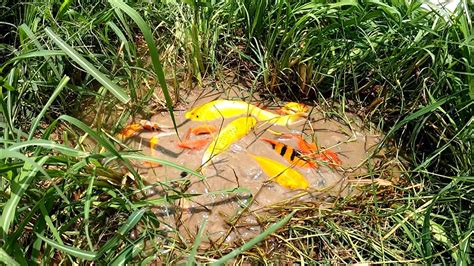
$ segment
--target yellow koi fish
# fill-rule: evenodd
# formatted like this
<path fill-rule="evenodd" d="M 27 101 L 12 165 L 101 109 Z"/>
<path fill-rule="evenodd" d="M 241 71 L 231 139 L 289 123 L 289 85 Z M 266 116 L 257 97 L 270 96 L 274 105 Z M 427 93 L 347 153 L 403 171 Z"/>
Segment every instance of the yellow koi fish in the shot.
<path fill-rule="evenodd" d="M 262 169 L 265 174 L 269 176 L 271 180 L 276 182 L 280 185 L 287 188 L 292 189 L 306 189 L 310 186 L 308 182 L 304 176 L 294 169 L 290 167 L 268 158 L 263 157 L 250 154 L 252 158 L 256 161 Z"/>
<path fill-rule="evenodd" d="M 220 100 L 216 100 L 194 108 L 185 114 L 185 118 L 196 121 L 209 121 L 211 120 L 227 118 L 244 115 L 250 115 L 254 117 L 259 121 L 263 121 L 274 125 L 287 126 L 291 125 L 300 120 L 305 114 L 301 112 L 287 115 L 280 115 L 260 108 L 254 105 L 241 101 Z"/>
<path fill-rule="evenodd" d="M 228 118 L 246 114 L 249 114 L 251 110 L 249 111 L 250 105 L 243 101 L 220 100 L 216 100 L 194 108 L 186 113 L 185 116 L 186 119 L 190 119 L 196 121 L 208 121 L 217 119 Z"/>
<path fill-rule="evenodd" d="M 255 126 L 257 122 L 255 118 L 251 117 L 242 117 L 234 120 L 228 124 L 221 130 L 216 138 L 210 143 L 203 156 L 202 161 L 203 165 L 207 164 L 213 157 L 219 154 L 228 149 L 231 144 L 237 141 L 249 133 L 250 130 Z"/>

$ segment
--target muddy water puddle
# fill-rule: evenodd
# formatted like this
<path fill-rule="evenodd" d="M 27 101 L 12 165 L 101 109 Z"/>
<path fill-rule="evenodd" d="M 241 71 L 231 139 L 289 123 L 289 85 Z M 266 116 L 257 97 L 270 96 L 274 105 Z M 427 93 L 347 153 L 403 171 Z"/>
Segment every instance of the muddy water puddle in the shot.
<path fill-rule="evenodd" d="M 178 125 L 179 139 L 171 128 L 160 132 L 144 132 L 129 140 L 131 147 L 141 150 L 145 154 L 169 161 L 181 166 L 200 171 L 206 179 L 184 174 L 181 170 L 167 166 L 152 166 L 142 163 L 136 165 L 140 172 L 146 179 L 146 183 L 153 184 L 173 180 L 188 179 L 188 183 L 179 189 L 191 196 L 179 200 L 174 206 L 156 206 L 155 213 L 166 221 L 170 227 L 178 230 L 182 237 L 193 241 L 200 227 L 205 225 L 203 232 L 203 245 L 233 245 L 252 238 L 262 231 L 261 223 L 267 212 L 276 206 L 296 206 L 303 203 L 320 202 L 329 197 L 343 197 L 358 191 L 347 181 L 367 173 L 365 163 L 381 137 L 376 133 L 366 132 L 361 129 L 356 117 L 348 115 L 346 120 L 351 121 L 350 126 L 337 121 L 324 118 L 318 107 L 311 110 L 309 116 L 291 127 L 273 126 L 260 122 L 244 137 L 231 145 L 229 149 L 218 155 L 205 167 L 201 169 L 201 162 L 206 146 L 199 150 L 182 149 L 177 145 L 185 136 L 188 130 L 204 124 L 209 124 L 221 129 L 235 118 L 221 119 L 207 122 L 191 121 L 184 118 L 185 109 L 214 100 L 220 95 L 214 93 L 207 95 L 199 95 L 199 100 L 175 113 Z M 266 157 L 282 164 L 288 165 L 287 161 L 266 142 L 260 139 L 267 138 L 277 140 L 292 147 L 297 147 L 296 140 L 289 138 L 281 138 L 273 132 L 303 134 L 306 140 L 313 140 L 321 150 L 329 149 L 337 154 L 342 164 L 336 167 L 320 162 L 317 168 L 293 167 L 309 181 L 308 190 L 290 190 L 270 180 L 250 154 Z M 172 122 L 167 113 L 160 113 L 150 119 L 160 125 L 171 126 Z M 149 140 L 158 135 L 157 145 L 151 150 Z M 196 140 L 210 138 L 209 134 L 191 137 Z M 149 193 L 161 195 L 160 187 Z M 224 94 L 219 98 L 227 98 Z"/>

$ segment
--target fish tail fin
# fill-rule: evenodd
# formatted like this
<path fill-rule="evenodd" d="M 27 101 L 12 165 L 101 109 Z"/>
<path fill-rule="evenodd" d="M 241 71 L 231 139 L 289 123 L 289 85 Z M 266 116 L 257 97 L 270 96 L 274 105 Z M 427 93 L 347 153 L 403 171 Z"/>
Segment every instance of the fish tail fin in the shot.
<path fill-rule="evenodd" d="M 208 165 L 212 159 L 213 155 L 213 148 L 208 147 L 204 153 L 202 159 L 201 163 L 202 167 L 204 167 Z"/>
<path fill-rule="evenodd" d="M 315 169 L 319 167 L 318 164 L 312 161 L 309 160 L 307 161 L 308 165 L 309 168 L 313 168 Z"/>

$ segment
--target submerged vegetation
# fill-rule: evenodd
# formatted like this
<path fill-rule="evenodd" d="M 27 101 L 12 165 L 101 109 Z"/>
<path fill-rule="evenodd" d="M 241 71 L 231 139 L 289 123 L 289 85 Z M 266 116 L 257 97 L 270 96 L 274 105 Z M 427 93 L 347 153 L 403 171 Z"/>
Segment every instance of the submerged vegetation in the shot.
<path fill-rule="evenodd" d="M 472 24 L 473 5 L 464 0 L 451 16 L 436 7 L 422 8 L 422 1 L 270 1 L 266 0 L 182 1 L 134 1 L 127 4 L 120 1 L 7 1 L 0 7 L 0 141 L 0 207 L 0 262 L 10 265 L 18 264 L 93 261 L 122 264 L 129 261 L 142 263 L 213 262 L 223 262 L 233 257 L 239 262 L 295 261 L 337 263 L 373 262 L 454 263 L 465 265 L 472 263 L 474 219 L 474 189 L 472 140 L 474 135 L 474 30 Z M 175 187 L 186 186 L 186 178 L 146 185 L 129 160 L 151 161 L 180 168 L 189 174 L 203 177 L 199 172 L 120 148 L 114 136 L 136 113 L 146 117 L 165 106 L 170 112 L 181 101 L 180 93 L 200 89 L 208 81 L 222 81 L 229 72 L 236 73 L 267 99 L 303 100 L 321 105 L 329 117 L 339 119 L 348 111 L 361 116 L 366 125 L 384 132 L 385 136 L 380 146 L 389 158 L 403 162 L 403 173 L 398 183 L 388 188 L 369 185 L 362 195 L 335 199 L 331 209 L 319 209 L 314 206 L 283 206 L 268 222 L 266 231 L 238 249 L 198 249 L 200 234 L 192 244 L 178 238 L 148 207 L 190 196 Z M 166 195 L 148 200 L 143 194 L 152 186 L 166 187 Z M 369 178 L 388 177 L 383 165 L 373 165 Z M 91 121 L 79 119 L 81 111 L 95 107 Z M 157 98 L 155 86 L 162 88 Z M 275 250 L 276 242 L 284 247 Z"/>

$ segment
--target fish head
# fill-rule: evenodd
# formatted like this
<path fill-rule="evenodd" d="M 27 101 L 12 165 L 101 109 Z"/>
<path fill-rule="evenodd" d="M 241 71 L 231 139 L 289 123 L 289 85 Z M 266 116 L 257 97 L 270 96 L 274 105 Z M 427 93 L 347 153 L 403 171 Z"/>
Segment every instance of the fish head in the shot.
<path fill-rule="evenodd" d="M 216 107 L 222 105 L 222 100 L 215 100 L 196 107 L 185 113 L 185 118 L 188 119 L 196 121 L 208 121 L 217 119 L 223 117 L 219 110 Z"/>
<path fill-rule="evenodd" d="M 196 121 L 202 121 L 204 120 L 204 116 L 205 110 L 204 106 L 198 106 L 185 113 L 185 118 L 188 119 Z"/>
<path fill-rule="evenodd" d="M 304 104 L 295 102 L 288 102 L 282 107 L 282 111 L 288 114 L 305 113 L 309 110 L 308 106 Z"/>

